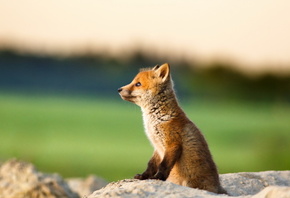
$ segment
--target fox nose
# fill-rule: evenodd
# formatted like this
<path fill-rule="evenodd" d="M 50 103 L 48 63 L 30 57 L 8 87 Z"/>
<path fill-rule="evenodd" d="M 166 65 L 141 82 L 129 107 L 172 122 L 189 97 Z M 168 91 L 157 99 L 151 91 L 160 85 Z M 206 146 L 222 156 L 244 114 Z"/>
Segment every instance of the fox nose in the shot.
<path fill-rule="evenodd" d="M 122 88 L 120 88 L 119 87 L 118 92 L 121 92 L 122 90 Z"/>

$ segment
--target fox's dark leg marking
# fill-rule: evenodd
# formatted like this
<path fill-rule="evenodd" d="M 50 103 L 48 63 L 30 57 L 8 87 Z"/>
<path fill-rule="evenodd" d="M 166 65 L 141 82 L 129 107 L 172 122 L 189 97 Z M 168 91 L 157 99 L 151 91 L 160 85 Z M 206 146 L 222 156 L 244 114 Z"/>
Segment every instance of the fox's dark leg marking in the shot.
<path fill-rule="evenodd" d="M 166 149 L 164 157 L 162 161 L 158 167 L 157 173 L 152 177 L 149 178 L 152 179 L 157 179 L 165 181 L 168 177 L 170 173 L 170 172 L 174 165 L 179 159 L 181 155 L 182 151 L 182 146 L 180 145 L 171 145 Z"/>
<path fill-rule="evenodd" d="M 153 177 L 156 173 L 158 168 L 158 166 L 160 163 L 161 159 L 159 155 L 155 150 L 153 154 L 153 155 L 149 161 L 148 164 L 147 168 L 144 173 L 135 175 L 135 177 L 133 178 L 143 180 Z"/>

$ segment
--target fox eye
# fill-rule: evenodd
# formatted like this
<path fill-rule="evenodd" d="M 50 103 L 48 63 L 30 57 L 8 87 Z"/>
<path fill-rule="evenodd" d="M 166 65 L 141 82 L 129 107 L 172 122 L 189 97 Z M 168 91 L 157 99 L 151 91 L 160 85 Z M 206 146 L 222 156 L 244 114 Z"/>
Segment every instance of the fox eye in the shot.
<path fill-rule="evenodd" d="M 141 84 L 142 83 L 138 82 L 134 85 L 137 87 L 141 86 Z"/>

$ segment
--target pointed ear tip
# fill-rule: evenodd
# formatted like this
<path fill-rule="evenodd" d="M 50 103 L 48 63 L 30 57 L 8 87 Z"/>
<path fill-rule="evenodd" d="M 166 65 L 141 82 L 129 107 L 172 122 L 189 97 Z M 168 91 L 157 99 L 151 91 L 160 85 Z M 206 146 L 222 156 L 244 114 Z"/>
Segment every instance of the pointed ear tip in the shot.
<path fill-rule="evenodd" d="M 170 66 L 170 64 L 168 63 L 164 63 L 163 66 L 171 67 Z"/>

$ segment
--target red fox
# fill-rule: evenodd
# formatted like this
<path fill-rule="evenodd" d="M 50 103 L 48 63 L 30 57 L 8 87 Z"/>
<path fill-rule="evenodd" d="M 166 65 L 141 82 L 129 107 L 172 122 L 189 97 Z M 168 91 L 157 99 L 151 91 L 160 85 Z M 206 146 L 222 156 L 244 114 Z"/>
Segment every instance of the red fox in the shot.
<path fill-rule="evenodd" d="M 142 180 L 149 179 L 153 179 L 166 180 L 176 184 L 205 190 L 217 193 L 227 193 L 220 185 L 218 172 L 205 139 L 200 130 L 196 127 L 194 123 L 189 120 L 183 111 L 179 106 L 174 92 L 173 85 L 170 74 L 170 65 L 166 63 L 160 66 L 158 65 L 153 68 L 141 69 L 131 83 L 118 89 L 121 98 L 134 103 L 141 107 L 145 131 L 147 136 L 154 148 L 153 157 L 149 160 L 147 168 L 143 174 L 137 174 L 134 178 Z"/>

